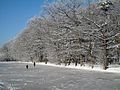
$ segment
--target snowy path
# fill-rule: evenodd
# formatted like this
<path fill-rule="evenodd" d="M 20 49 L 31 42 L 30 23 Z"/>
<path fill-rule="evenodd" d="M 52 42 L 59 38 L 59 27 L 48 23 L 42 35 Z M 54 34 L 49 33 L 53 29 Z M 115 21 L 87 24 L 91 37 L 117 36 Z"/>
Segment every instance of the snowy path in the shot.
<path fill-rule="evenodd" d="M 42 65 L 38 65 L 34 68 L 32 64 L 29 64 L 29 68 L 28 71 L 25 67 L 26 64 L 24 63 L 0 63 L 0 90 L 120 90 L 120 73 L 101 72 L 94 71 L 90 71 L 78 69 L 63 68 L 47 66 Z"/>

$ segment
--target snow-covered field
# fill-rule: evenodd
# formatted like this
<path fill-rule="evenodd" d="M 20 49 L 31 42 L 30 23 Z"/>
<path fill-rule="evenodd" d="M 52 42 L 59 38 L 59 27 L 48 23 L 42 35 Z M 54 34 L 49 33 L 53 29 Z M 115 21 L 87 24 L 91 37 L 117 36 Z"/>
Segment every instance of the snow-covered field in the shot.
<path fill-rule="evenodd" d="M 105 70 L 104 71 L 101 65 L 94 65 L 94 68 L 91 68 L 91 66 L 86 64 L 87 65 L 82 66 L 81 67 L 79 63 L 76 67 L 74 63 L 72 63 L 68 66 L 69 65 L 65 66 L 64 64 L 58 65 L 51 63 L 48 62 L 47 64 L 43 63 L 39 62 L 41 63 L 37 63 L 37 65 L 41 65 L 50 66 L 62 68 L 67 68 L 80 69 L 92 71 L 105 72 L 118 73 L 120 73 L 120 65 L 115 64 L 117 65 L 113 64 L 115 65 L 109 65 L 109 68 Z M 20 61 L 16 62 L 9 62 L 10 63 L 20 63 L 29 64 L 33 64 L 33 62 L 23 62 Z M 4 62 L 4 63 L 8 63 L 8 62 Z"/>
<path fill-rule="evenodd" d="M 93 69 L 89 69 L 89 66 L 85 67 L 76 66 L 78 67 L 76 67 L 72 65 L 66 67 L 62 65 L 61 66 L 52 64 L 45 65 L 44 63 L 37 63 L 36 68 L 35 66 L 34 68 L 32 63 L 10 62 L 7 63 L 3 62 L 5 63 L 0 63 L 0 90 L 120 90 L 120 73 L 116 72 L 120 69 L 119 68 L 118 66 L 110 66 L 110 69 L 109 69 L 105 71 L 101 69 L 101 68 L 97 66 Z M 27 64 L 29 65 L 29 69 L 26 69 L 25 66 Z"/>
<path fill-rule="evenodd" d="M 79 63 L 76 67 L 74 64 L 74 63 L 68 66 L 63 65 L 65 64 L 60 65 L 56 65 L 51 63 L 46 64 L 44 63 L 38 63 L 38 65 L 45 65 L 50 66 L 63 68 L 67 68 L 80 69 L 92 71 L 106 72 L 119 73 L 120 73 L 120 65 L 109 65 L 109 68 L 107 70 L 103 70 L 102 66 L 100 65 L 94 65 L 94 67 L 92 70 L 91 66 L 86 64 L 85 66 L 80 66 Z"/>

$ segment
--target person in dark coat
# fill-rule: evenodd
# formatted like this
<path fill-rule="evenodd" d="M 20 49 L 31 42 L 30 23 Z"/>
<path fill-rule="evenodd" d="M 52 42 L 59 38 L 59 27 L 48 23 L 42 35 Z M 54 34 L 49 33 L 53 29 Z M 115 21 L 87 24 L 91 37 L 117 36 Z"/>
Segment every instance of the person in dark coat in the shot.
<path fill-rule="evenodd" d="M 26 69 L 28 69 L 28 65 L 26 65 Z"/>
<path fill-rule="evenodd" d="M 36 64 L 34 61 L 34 68 Z"/>

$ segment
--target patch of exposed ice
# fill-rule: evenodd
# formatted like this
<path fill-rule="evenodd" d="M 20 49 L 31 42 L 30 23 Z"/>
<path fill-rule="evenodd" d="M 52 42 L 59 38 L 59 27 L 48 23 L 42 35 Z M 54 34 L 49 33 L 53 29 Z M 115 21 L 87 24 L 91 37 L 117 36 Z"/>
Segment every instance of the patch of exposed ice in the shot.
<path fill-rule="evenodd" d="M 27 84 L 28 83 L 24 83 L 25 87 Z"/>
<path fill-rule="evenodd" d="M 52 86 L 50 90 L 62 90 L 56 86 Z"/>
<path fill-rule="evenodd" d="M 7 87 L 9 90 L 15 90 L 10 83 Z"/>
<path fill-rule="evenodd" d="M 0 81 L 0 88 L 2 88 L 4 86 L 4 82 Z"/>
<path fill-rule="evenodd" d="M 11 81 L 23 81 L 23 79 L 11 79 Z"/>
<path fill-rule="evenodd" d="M 22 88 L 20 87 L 15 87 L 14 84 L 8 84 L 7 88 L 10 90 L 20 90 Z"/>
<path fill-rule="evenodd" d="M 25 82 L 31 83 L 34 81 L 27 81 Z"/>

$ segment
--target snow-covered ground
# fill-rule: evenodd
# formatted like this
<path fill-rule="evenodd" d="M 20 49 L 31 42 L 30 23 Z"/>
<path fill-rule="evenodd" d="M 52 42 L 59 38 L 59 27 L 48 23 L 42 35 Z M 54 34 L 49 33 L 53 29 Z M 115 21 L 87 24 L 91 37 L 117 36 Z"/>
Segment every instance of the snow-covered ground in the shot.
<path fill-rule="evenodd" d="M 102 66 L 100 65 L 94 65 L 94 66 L 93 70 L 90 65 L 80 66 L 79 63 L 76 67 L 74 64 L 72 64 L 68 66 L 63 65 L 65 64 L 60 65 L 56 65 L 51 63 L 46 64 L 44 63 L 38 63 L 38 65 L 45 65 L 57 67 L 65 68 L 69 68 L 80 69 L 94 71 L 107 72 L 120 73 L 120 65 L 109 65 L 109 68 L 107 70 L 103 70 Z"/>
<path fill-rule="evenodd" d="M 76 67 L 73 62 L 71 65 L 67 66 L 63 65 L 65 64 L 58 65 L 51 63 L 48 62 L 47 64 L 43 63 L 37 63 L 37 65 L 43 65 L 47 66 L 45 65 L 50 66 L 63 68 L 67 68 L 80 69 L 92 71 L 106 72 L 119 73 L 120 73 L 120 65 L 109 65 L 109 68 L 107 70 L 103 70 L 102 66 L 100 65 L 94 65 L 94 68 L 91 68 L 91 66 L 86 64 L 85 66 L 80 66 L 79 63 Z M 34 64 L 32 62 L 17 62 L 19 63 L 23 63 Z M 9 62 L 12 63 L 17 63 L 15 62 Z M 4 63 L 5 63 L 5 62 L 4 61 Z M 7 63 L 7 62 L 6 61 L 6 63 Z"/>
<path fill-rule="evenodd" d="M 25 63 L 18 62 L 20 63 L 13 62 L 9 62 L 7 63 L 0 63 L 0 90 L 120 90 L 120 73 L 116 73 L 100 71 L 98 69 L 95 71 L 91 69 L 83 70 L 87 68 L 80 67 L 82 68 L 81 70 L 79 66 L 76 67 L 71 65 L 66 67 L 62 65 L 61 66 L 52 64 L 45 65 L 44 63 L 37 63 L 35 68 L 33 65 L 33 63 L 29 63 L 23 62 Z M 27 68 L 26 70 L 25 66 L 27 63 L 29 66 L 28 70 Z M 71 69 L 72 68 L 74 69 Z"/>

